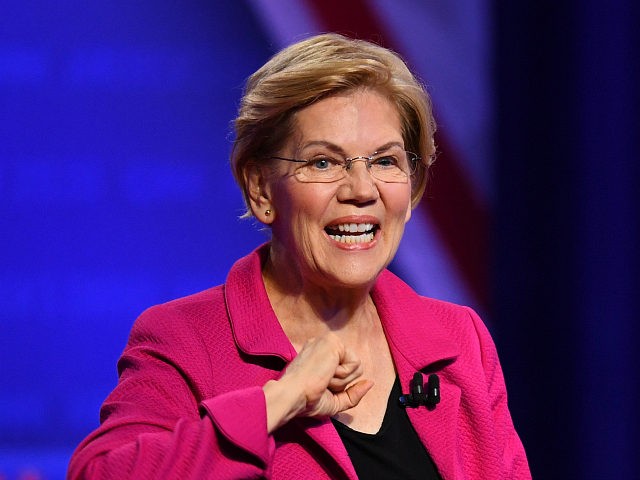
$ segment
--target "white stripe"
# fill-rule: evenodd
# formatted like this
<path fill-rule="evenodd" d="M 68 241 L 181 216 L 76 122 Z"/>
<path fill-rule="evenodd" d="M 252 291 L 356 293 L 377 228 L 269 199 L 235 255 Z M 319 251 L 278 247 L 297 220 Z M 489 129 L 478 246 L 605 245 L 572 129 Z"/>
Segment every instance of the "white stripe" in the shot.
<path fill-rule="evenodd" d="M 439 239 L 437 230 L 428 216 L 414 212 L 411 219 L 406 226 L 402 242 L 394 260 L 394 269 L 399 272 L 402 279 L 412 286 L 419 294 L 464 305 L 468 305 L 478 308 L 478 302 L 468 288 L 457 270 L 449 252 Z"/>

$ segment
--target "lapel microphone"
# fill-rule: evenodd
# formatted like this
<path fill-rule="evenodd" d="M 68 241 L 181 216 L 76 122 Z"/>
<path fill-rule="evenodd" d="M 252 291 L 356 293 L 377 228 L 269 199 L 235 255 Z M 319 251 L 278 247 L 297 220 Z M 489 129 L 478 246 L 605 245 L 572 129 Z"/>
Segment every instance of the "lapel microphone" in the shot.
<path fill-rule="evenodd" d="M 435 374 L 429 374 L 428 381 L 426 387 L 426 394 L 424 391 L 424 382 L 422 373 L 416 371 L 410 384 L 410 393 L 401 395 L 399 398 L 399 402 L 401 406 L 412 408 L 416 408 L 422 405 L 426 406 L 428 410 L 433 410 L 440 401 L 440 386 L 439 377 Z"/>

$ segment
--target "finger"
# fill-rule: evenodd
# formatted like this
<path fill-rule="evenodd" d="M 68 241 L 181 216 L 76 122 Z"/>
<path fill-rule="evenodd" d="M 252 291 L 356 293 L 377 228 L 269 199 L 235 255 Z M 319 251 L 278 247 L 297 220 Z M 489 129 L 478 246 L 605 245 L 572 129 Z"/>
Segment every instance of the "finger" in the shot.
<path fill-rule="evenodd" d="M 307 340 L 303 347 L 292 361 L 287 367 L 285 374 L 296 375 L 300 377 L 303 383 L 310 379 L 318 379 L 320 383 L 325 382 L 321 389 L 324 389 L 329 381 L 334 375 L 342 354 L 332 347 L 331 342 L 321 337 Z"/>
<path fill-rule="evenodd" d="M 344 378 L 352 373 L 357 370 L 361 368 L 361 362 L 359 358 L 354 351 L 350 349 L 345 347 L 343 350 L 339 360 L 339 364 L 333 376 L 339 378 Z"/>
<path fill-rule="evenodd" d="M 348 385 L 356 382 L 363 374 L 364 370 L 360 361 L 357 357 L 353 356 L 348 359 L 348 363 L 344 363 L 337 366 L 333 375 L 328 385 L 329 389 L 334 392 L 343 390 Z"/>
<path fill-rule="evenodd" d="M 362 366 L 360 360 L 355 360 L 347 364 L 341 363 L 336 368 L 333 376 L 336 378 L 345 378 L 351 375 L 361 373 L 362 371 Z"/>
<path fill-rule="evenodd" d="M 362 377 L 363 373 L 362 367 L 343 378 L 337 378 L 335 377 L 330 380 L 327 388 L 333 392 L 339 392 L 343 390 L 348 386 L 357 382 Z"/>

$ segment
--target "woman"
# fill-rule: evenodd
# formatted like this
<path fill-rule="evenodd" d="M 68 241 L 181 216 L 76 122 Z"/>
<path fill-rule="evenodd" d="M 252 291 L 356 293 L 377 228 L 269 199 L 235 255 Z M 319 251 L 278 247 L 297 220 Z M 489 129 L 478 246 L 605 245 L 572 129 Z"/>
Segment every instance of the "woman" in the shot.
<path fill-rule="evenodd" d="M 427 94 L 396 54 L 372 44 L 329 34 L 308 39 L 281 51 L 248 80 L 237 120 L 232 166 L 251 215 L 271 229 L 271 240 L 233 266 L 224 285 L 147 310 L 136 322 L 119 363 L 120 382 L 101 408 L 101 426 L 79 446 L 70 463 L 69 478 L 277 478 L 390 478 L 499 479 L 530 478 L 526 458 L 507 409 L 505 388 L 496 350 L 484 325 L 471 309 L 421 297 L 386 269 L 399 245 L 405 225 L 425 188 L 427 171 L 435 151 L 433 137 L 435 126 Z M 418 377 L 403 407 L 398 400 L 418 371 L 440 379 L 440 403 L 434 386 L 429 396 L 417 394 Z"/>

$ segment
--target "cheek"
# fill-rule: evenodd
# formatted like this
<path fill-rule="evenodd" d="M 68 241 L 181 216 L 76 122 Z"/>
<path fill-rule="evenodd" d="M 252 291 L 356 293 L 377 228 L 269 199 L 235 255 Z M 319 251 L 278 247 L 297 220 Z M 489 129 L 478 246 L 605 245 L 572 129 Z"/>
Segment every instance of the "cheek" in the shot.
<path fill-rule="evenodd" d="M 330 203 L 335 194 L 323 184 L 296 184 L 282 191 L 282 201 L 286 204 L 285 209 L 291 212 L 308 217 L 319 217 L 324 211 Z"/>
<path fill-rule="evenodd" d="M 412 212 L 411 205 L 411 191 L 409 188 L 405 189 L 397 190 L 388 192 L 387 201 L 388 210 L 396 218 L 404 223 L 408 222 L 411 217 Z"/>
<path fill-rule="evenodd" d="M 280 224 L 280 229 L 297 231 L 298 236 L 301 230 L 306 230 L 304 227 L 314 223 L 321 223 L 327 207 L 330 203 L 331 197 L 325 189 L 314 189 L 310 183 L 305 185 L 296 185 L 274 191 L 274 197 L 273 202 L 277 212 L 279 212 L 278 220 Z"/>

